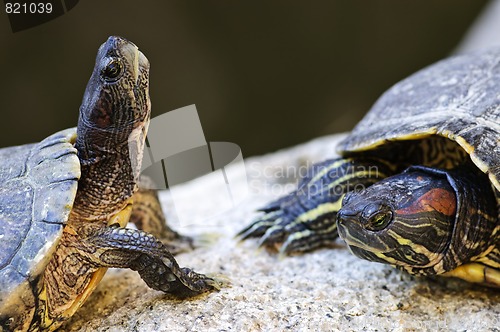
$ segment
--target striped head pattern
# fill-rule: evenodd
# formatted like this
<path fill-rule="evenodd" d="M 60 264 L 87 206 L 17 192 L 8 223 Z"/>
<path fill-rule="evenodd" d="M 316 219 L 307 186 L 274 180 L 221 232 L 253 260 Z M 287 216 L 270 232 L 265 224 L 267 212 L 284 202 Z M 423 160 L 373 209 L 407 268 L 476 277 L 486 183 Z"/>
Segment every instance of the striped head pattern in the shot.
<path fill-rule="evenodd" d="M 434 271 L 433 267 L 439 264 L 448 250 L 451 242 L 457 210 L 457 199 L 453 188 L 445 177 L 440 176 L 417 169 L 410 169 L 402 173 L 385 179 L 360 191 L 348 193 L 344 198 L 342 206 L 337 216 L 337 222 L 339 233 L 354 254 L 363 259 L 390 264 L 409 271 L 416 269 L 421 270 Z"/>

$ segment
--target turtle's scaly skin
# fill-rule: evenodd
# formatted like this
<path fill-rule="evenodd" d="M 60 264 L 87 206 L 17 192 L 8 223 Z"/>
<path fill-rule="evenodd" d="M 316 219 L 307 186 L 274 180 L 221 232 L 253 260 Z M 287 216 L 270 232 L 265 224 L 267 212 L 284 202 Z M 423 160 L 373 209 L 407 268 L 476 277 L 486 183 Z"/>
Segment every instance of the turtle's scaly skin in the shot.
<path fill-rule="evenodd" d="M 326 161 L 312 168 L 309 175 L 300 182 L 297 191 L 262 208 L 264 214 L 239 234 L 243 237 L 262 236 L 260 244 L 271 248 L 278 247 L 281 253 L 301 252 L 332 244 L 338 236 L 337 214 L 343 211 L 342 202 L 344 195 L 359 186 L 367 189 L 351 195 L 357 203 L 356 208 L 348 205 L 344 211 L 350 217 L 343 221 L 341 237 L 345 238 L 352 251 L 363 258 L 395 265 L 414 274 L 439 274 L 458 277 L 490 286 L 500 287 L 500 97 L 498 88 L 500 84 L 500 47 L 483 52 L 459 56 L 444 60 L 413 75 L 392 87 L 378 100 L 370 111 L 339 146 L 341 158 Z M 417 203 L 430 197 L 439 201 L 438 196 L 426 196 L 422 190 L 410 185 L 410 173 L 397 174 L 414 165 L 432 166 L 432 176 L 436 184 L 445 173 L 458 198 L 455 202 L 457 211 L 451 228 L 439 232 L 438 223 L 446 223 L 447 217 L 442 215 L 431 223 L 427 233 L 419 237 L 417 229 L 426 227 L 423 216 L 434 212 Z M 401 215 L 393 211 L 383 229 L 370 230 L 371 217 L 378 218 L 385 208 L 383 204 L 377 207 L 370 205 L 370 199 L 387 199 L 391 210 L 399 205 L 398 200 L 403 193 L 408 193 L 406 204 L 414 203 L 422 209 L 422 221 L 413 225 L 415 232 L 407 232 L 397 228 Z M 390 258 L 386 255 L 399 246 L 406 246 L 415 253 L 425 255 L 430 262 L 425 266 L 409 266 L 402 255 Z M 387 187 L 396 184 L 406 190 L 398 194 L 396 190 L 386 191 L 377 186 L 371 191 L 369 186 L 387 177 L 382 184 Z M 446 246 L 436 246 L 431 250 L 433 242 L 445 241 Z M 364 209 L 372 212 L 372 216 L 366 220 Z M 441 257 L 433 260 L 431 256 Z"/>
<path fill-rule="evenodd" d="M 137 191 L 146 133 L 150 117 L 149 84 L 149 62 L 133 43 L 119 37 L 110 37 L 99 49 L 93 73 L 85 91 L 75 136 L 75 129 L 57 134 L 36 145 L 9 148 L 0 152 L 5 156 L 0 167 L 0 223 L 5 223 L 4 243 L 9 243 L 8 247 L 3 248 L 0 240 L 0 276 L 5 276 L 2 281 L 0 308 L 0 330 L 55 330 L 81 306 L 96 287 L 108 267 L 130 268 L 137 271 L 149 287 L 183 297 L 217 289 L 220 285 L 216 281 L 186 268 L 179 267 L 166 245 L 152 235 L 141 230 L 124 229 L 130 218 L 166 239 L 170 236 L 166 226 L 153 227 L 154 222 L 164 221 L 155 193 Z"/>

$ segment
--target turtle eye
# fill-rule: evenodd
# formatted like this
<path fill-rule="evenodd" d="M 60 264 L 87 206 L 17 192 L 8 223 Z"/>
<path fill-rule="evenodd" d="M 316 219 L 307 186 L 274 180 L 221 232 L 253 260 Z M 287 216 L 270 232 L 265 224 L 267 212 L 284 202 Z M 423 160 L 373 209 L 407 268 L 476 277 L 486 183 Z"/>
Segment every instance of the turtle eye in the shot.
<path fill-rule="evenodd" d="M 118 59 L 113 59 L 102 69 L 101 74 L 104 79 L 108 82 L 113 82 L 117 80 L 120 76 L 121 75 L 123 70 L 123 66 L 120 60 Z"/>
<path fill-rule="evenodd" d="M 393 214 L 391 210 L 387 210 L 376 213 L 368 219 L 366 224 L 366 228 L 372 231 L 378 231 L 383 229 L 389 224 L 392 219 Z"/>

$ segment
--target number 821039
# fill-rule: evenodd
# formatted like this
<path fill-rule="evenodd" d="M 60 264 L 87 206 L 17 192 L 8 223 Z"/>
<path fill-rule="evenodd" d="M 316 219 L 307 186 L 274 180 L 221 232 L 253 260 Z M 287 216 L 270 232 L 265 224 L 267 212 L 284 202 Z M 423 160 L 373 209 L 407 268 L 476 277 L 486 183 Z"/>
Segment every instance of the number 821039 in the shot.
<path fill-rule="evenodd" d="M 45 3 L 17 3 L 5 3 L 5 10 L 7 14 L 48 14 L 52 13 L 53 7 L 51 2 Z"/>

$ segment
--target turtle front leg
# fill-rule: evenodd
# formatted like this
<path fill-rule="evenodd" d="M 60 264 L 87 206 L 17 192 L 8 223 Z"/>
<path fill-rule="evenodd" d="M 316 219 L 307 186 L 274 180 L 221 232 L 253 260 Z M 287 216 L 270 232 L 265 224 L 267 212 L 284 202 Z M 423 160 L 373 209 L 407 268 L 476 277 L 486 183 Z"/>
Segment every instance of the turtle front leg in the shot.
<path fill-rule="evenodd" d="M 168 226 L 158 198 L 157 190 L 150 189 L 152 180 L 147 177 L 141 176 L 141 180 L 139 186 L 139 191 L 133 195 L 133 207 L 130 222 L 134 223 L 139 229 L 151 234 L 163 242 L 168 249 L 173 255 L 194 249 L 193 238 L 179 234 Z"/>
<path fill-rule="evenodd" d="M 128 229 L 120 227 L 129 219 L 132 208 L 130 204 L 111 219 L 112 226 L 104 226 L 98 222 L 93 223 L 74 221 L 72 225 L 67 225 L 59 242 L 56 250 L 45 270 L 43 276 L 34 286 L 34 292 L 38 294 L 35 315 L 31 323 L 30 330 L 44 330 L 53 331 L 74 314 L 83 304 L 96 287 L 109 267 L 122 268 L 129 268 L 138 272 L 147 285 L 151 288 L 172 294 L 180 298 L 192 296 L 221 288 L 222 284 L 211 278 L 188 269 L 179 267 L 173 256 L 166 245 L 151 234 L 138 229 Z"/>
<path fill-rule="evenodd" d="M 95 248 L 91 259 L 92 263 L 103 267 L 128 268 L 137 271 L 148 286 L 154 289 L 169 293 L 181 298 L 192 296 L 221 288 L 221 284 L 213 279 L 202 274 L 197 273 L 188 268 L 180 268 L 165 244 L 146 232 L 139 230 L 110 226 L 104 228 L 96 229 L 81 240 L 88 248 Z"/>
<path fill-rule="evenodd" d="M 346 158 L 339 158 L 325 161 L 311 166 L 306 177 L 300 180 L 297 190 L 288 195 L 277 200 L 260 209 L 264 214 L 260 216 L 238 234 L 242 239 L 253 237 L 261 237 L 259 244 L 266 247 L 278 249 L 281 254 L 299 253 L 313 250 L 322 247 L 332 246 L 338 236 L 336 221 L 336 216 L 342 205 L 342 199 L 347 192 L 364 188 L 390 175 L 394 172 L 393 166 L 383 161 L 373 158 L 363 160 Z"/>

